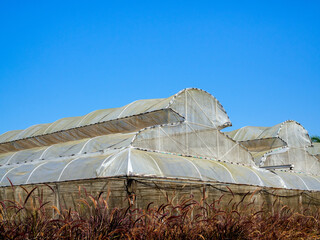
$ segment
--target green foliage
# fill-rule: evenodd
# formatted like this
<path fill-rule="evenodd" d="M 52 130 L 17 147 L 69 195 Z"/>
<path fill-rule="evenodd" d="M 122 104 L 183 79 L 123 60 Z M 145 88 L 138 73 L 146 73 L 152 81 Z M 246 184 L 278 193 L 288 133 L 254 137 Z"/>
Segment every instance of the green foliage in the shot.
<path fill-rule="evenodd" d="M 320 136 L 312 136 L 311 139 L 312 142 L 320 143 Z"/>
<path fill-rule="evenodd" d="M 108 203 L 109 193 L 104 199 L 101 194 L 95 197 L 87 193 L 79 195 L 77 209 L 60 209 L 56 206 L 52 206 L 34 194 L 36 188 L 26 192 L 26 198 L 19 201 L 12 201 L 6 200 L 0 202 L 0 239 L 320 239 L 320 212 L 306 212 L 300 213 L 293 211 L 287 206 L 274 206 L 274 212 L 264 211 L 261 205 L 258 209 L 247 193 L 240 202 L 235 202 L 232 197 L 227 207 L 221 204 L 224 195 L 209 204 L 205 198 L 198 202 L 192 197 L 179 199 L 176 204 L 167 196 L 167 202 L 155 207 L 152 202 L 144 209 L 130 207 L 123 209 L 109 209 Z M 244 202 L 245 197 L 250 199 Z"/>

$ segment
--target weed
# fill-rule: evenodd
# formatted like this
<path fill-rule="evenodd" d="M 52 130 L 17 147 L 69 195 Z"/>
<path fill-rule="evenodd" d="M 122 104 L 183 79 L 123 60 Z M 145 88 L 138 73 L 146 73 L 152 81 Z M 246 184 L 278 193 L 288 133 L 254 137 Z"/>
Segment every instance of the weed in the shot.
<path fill-rule="evenodd" d="M 8 200 L 0 201 L 0 239 L 7 239 L 320 239 L 320 211 L 311 212 L 307 209 L 301 213 L 292 210 L 287 206 L 274 203 L 274 211 L 270 212 L 265 210 L 260 206 L 256 206 L 250 194 L 245 194 L 240 201 L 235 202 L 233 197 L 226 206 L 219 205 L 224 195 L 210 203 L 204 198 L 197 202 L 192 196 L 180 199 L 167 197 L 167 201 L 158 206 L 151 202 L 144 208 L 135 209 L 132 205 L 123 209 L 116 208 L 110 209 L 108 205 L 110 193 L 109 191 L 104 199 L 102 193 L 92 197 L 84 188 L 79 188 L 79 198 L 75 209 L 61 209 L 57 206 L 53 206 L 48 202 L 44 202 L 42 198 L 43 194 L 35 194 L 37 187 L 29 191 L 21 186 L 27 196 L 16 201 Z"/>

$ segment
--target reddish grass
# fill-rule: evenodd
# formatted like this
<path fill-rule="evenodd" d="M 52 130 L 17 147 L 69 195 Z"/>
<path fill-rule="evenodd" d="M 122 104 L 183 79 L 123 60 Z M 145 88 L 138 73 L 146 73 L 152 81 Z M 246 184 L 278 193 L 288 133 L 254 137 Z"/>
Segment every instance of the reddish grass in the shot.
<path fill-rule="evenodd" d="M 152 202 L 144 209 L 136 209 L 131 206 L 125 209 L 108 208 L 108 196 L 103 198 L 101 194 L 93 196 L 85 192 L 78 201 L 77 209 L 58 209 L 34 194 L 36 187 L 29 192 L 24 188 L 27 194 L 25 199 L 17 201 L 0 201 L 0 239 L 320 239 L 320 211 L 311 212 L 306 210 L 301 213 L 296 212 L 285 206 L 275 206 L 273 213 L 261 210 L 263 208 L 255 206 L 254 202 L 246 201 L 235 202 L 231 199 L 227 208 L 220 203 L 224 196 L 210 203 L 203 199 L 199 202 L 192 197 L 180 199 L 176 205 L 170 198 L 160 206 L 154 206 Z"/>

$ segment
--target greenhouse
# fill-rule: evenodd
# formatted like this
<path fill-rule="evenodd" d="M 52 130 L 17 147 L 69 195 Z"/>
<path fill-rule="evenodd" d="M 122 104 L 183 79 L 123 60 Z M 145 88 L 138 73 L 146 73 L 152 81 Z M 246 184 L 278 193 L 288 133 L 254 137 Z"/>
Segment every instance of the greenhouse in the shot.
<path fill-rule="evenodd" d="M 200 89 L 190 88 L 164 99 L 138 100 L 120 108 L 98 110 L 80 117 L 73 117 L 61 119 L 52 123 L 35 125 L 23 130 L 10 131 L 0 135 L 0 186 L 21 185 L 65 182 L 78 180 L 103 179 L 119 177 L 137 177 L 237 184 L 273 188 L 320 191 L 320 178 L 319 145 L 312 144 L 307 131 L 295 121 L 287 121 L 272 127 L 246 127 L 229 132 L 221 132 L 221 130 L 231 125 L 228 115 L 217 99 L 210 94 Z"/>

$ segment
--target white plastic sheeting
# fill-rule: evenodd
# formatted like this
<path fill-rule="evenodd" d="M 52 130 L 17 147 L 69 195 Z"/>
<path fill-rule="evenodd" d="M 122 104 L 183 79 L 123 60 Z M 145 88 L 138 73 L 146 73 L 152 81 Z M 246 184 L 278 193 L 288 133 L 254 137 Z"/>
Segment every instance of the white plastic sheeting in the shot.
<path fill-rule="evenodd" d="M 306 129 L 299 123 L 290 120 L 271 127 L 246 127 L 226 133 L 229 136 L 235 140 L 238 141 L 250 151 L 254 157 L 255 163 L 259 166 L 275 166 L 292 164 L 295 172 L 302 172 L 315 175 L 320 175 L 320 162 L 317 158 L 317 146 L 312 146 L 311 140 Z"/>
<path fill-rule="evenodd" d="M 11 152 L 3 154 L 0 154 L 0 165 L 6 165 L 21 164 L 30 162 L 34 161 L 47 160 L 64 157 L 68 157 L 75 156 L 88 153 L 93 153 L 101 151 L 108 149 L 116 149 L 121 148 L 128 147 L 136 133 L 120 134 L 115 134 L 93 137 L 95 138 L 86 139 L 64 143 L 56 144 L 46 147 L 42 147 L 30 149 L 23 150 L 15 152 Z"/>
<path fill-rule="evenodd" d="M 10 131 L 1 135 L 0 136 L 0 143 L 44 135 L 72 129 L 110 121 L 118 119 L 123 119 L 132 116 L 142 115 L 142 114 L 159 111 L 161 113 L 153 117 L 149 115 L 147 120 L 154 118 L 155 122 L 153 124 L 139 125 L 140 129 L 148 126 L 172 122 L 172 120 L 163 119 L 165 120 L 159 122 L 159 118 L 163 115 L 163 111 L 159 110 L 171 109 L 178 113 L 189 121 L 202 123 L 206 125 L 213 125 L 220 129 L 225 127 L 231 125 L 229 118 L 221 104 L 211 95 L 203 90 L 190 88 L 183 90 L 176 94 L 168 98 L 162 99 L 140 100 L 134 102 L 120 108 L 105 109 L 95 111 L 81 117 L 71 117 L 58 120 L 50 124 L 40 124 L 32 126 L 24 130 L 20 130 Z M 119 122 L 115 120 L 113 128 L 115 128 L 112 133 L 123 132 L 123 128 Z"/>
<path fill-rule="evenodd" d="M 311 155 L 305 150 L 304 149 L 292 148 L 286 148 L 285 151 L 272 151 L 263 155 L 260 161 L 260 166 L 269 166 L 282 165 L 293 164 L 293 170 L 296 172 L 300 172 L 309 173 L 314 175 L 318 175 L 320 170 L 320 163 L 318 159 Z"/>
<path fill-rule="evenodd" d="M 174 154 L 144 151 L 132 148 L 126 148 L 122 149 L 111 149 L 106 152 L 91 154 L 84 154 L 76 156 L 56 158 L 49 160 L 41 160 L 25 163 L 27 164 L 6 165 L 0 168 L 0 186 L 9 186 L 8 177 L 15 185 L 24 184 L 32 184 L 64 181 L 84 179 L 91 179 L 103 177 L 128 176 L 143 176 L 173 178 L 223 182 L 228 183 L 245 184 L 277 188 L 283 188 L 309 190 L 320 190 L 320 177 L 294 173 L 277 171 L 273 172 L 255 167 L 251 167 L 217 161 L 212 159 L 181 156 Z"/>
<path fill-rule="evenodd" d="M 238 143 L 225 135 L 213 127 L 208 127 L 187 121 L 180 124 L 151 127 L 143 130 L 137 135 L 132 146 L 144 149 L 161 151 L 193 156 L 199 156 L 208 157 L 231 163 L 235 163 L 252 166 L 254 163 L 253 159 L 250 153 Z"/>
<path fill-rule="evenodd" d="M 27 138 L 19 139 L 7 142 L 0 143 L 0 153 L 2 152 L 15 151 L 43 146 L 48 146 L 59 143 L 83 139 L 86 138 L 90 138 L 103 135 L 119 133 L 126 133 L 138 131 L 142 128 L 159 124 L 175 122 L 180 122 L 184 120 L 182 116 L 175 112 L 171 109 L 163 109 L 142 114 L 130 116 L 126 117 L 84 126 L 59 131 L 42 135 L 32 136 Z"/>
<path fill-rule="evenodd" d="M 292 147 L 303 147 L 311 145 L 311 140 L 306 129 L 302 125 L 295 121 L 289 120 L 282 123 L 276 125 L 272 127 L 252 127 L 250 126 L 241 128 L 227 133 L 230 137 L 237 141 L 245 142 L 246 141 L 259 140 L 262 142 L 265 140 L 279 138 L 285 142 L 287 146 Z"/>
<path fill-rule="evenodd" d="M 253 185 L 265 187 L 312 190 L 320 191 L 320 180 L 318 168 L 315 148 L 311 149 L 310 140 L 305 129 L 295 122 L 286 122 L 271 128 L 249 128 L 228 133 L 230 137 L 219 131 L 232 124 L 221 104 L 210 94 L 202 90 L 192 88 L 183 90 L 169 98 L 137 101 L 120 108 L 99 110 L 80 117 L 62 119 L 50 124 L 36 125 L 25 130 L 17 131 L 11 131 L 0 136 L 0 186 L 10 186 L 9 178 L 14 185 L 27 184 L 33 184 L 74 180 L 122 176 L 145 176 L 165 178 L 184 179 Z M 293 158 L 300 159 L 297 169 L 301 169 L 300 173 L 281 171 L 271 171 L 257 167 L 259 166 L 291 162 Z"/>
<path fill-rule="evenodd" d="M 307 147 L 307 151 L 312 155 L 318 158 L 319 161 L 320 159 L 320 143 L 313 143 L 312 146 Z"/>

